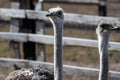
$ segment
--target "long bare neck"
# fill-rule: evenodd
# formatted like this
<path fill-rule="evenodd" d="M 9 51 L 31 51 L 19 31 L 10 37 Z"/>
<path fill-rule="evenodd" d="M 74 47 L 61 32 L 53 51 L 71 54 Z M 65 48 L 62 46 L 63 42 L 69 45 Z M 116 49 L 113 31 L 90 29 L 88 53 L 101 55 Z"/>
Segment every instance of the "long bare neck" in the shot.
<path fill-rule="evenodd" d="M 62 62 L 63 59 L 62 54 L 62 43 L 63 29 L 63 22 L 55 22 L 51 21 L 53 25 L 54 29 L 54 73 L 55 79 L 53 80 L 62 80 L 63 73 L 62 70 L 63 65 Z"/>
<path fill-rule="evenodd" d="M 108 53 L 108 46 L 109 40 L 109 36 L 107 35 L 103 36 L 105 35 L 98 35 L 98 40 L 99 52 L 100 54 L 107 53 Z"/>
<path fill-rule="evenodd" d="M 108 80 L 109 66 L 109 58 L 108 49 L 109 35 L 98 35 L 98 44 L 99 48 L 100 60 L 100 66 L 99 79 L 97 80 Z"/>

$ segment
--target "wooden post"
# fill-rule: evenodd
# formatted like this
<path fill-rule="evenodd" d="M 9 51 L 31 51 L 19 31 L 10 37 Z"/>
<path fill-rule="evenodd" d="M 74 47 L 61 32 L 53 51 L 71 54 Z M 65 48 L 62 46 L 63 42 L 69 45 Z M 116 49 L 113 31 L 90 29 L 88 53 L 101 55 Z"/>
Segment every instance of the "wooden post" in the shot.
<path fill-rule="evenodd" d="M 36 45 L 37 50 L 36 54 L 37 52 L 36 56 L 37 54 L 37 60 L 44 61 L 46 61 L 46 56 L 45 49 L 45 45 L 40 43 L 36 44 L 37 46 Z M 44 22 L 40 21 L 37 20 L 36 23 L 36 33 L 39 34 L 44 34 L 45 31 L 44 26 L 45 26 Z M 38 0 L 38 4 L 37 2 L 35 10 L 37 11 L 41 11 L 43 7 L 42 4 L 43 6 L 42 1 L 43 0 Z"/>
<path fill-rule="evenodd" d="M 20 53 L 20 49 L 19 42 L 13 41 L 11 41 L 10 44 L 12 46 L 14 53 L 14 58 L 21 58 Z M 20 28 L 19 21 L 20 20 L 12 18 L 11 21 L 11 25 L 10 32 L 17 32 L 18 34 L 19 30 L 19 26 Z M 11 3 L 11 8 L 15 9 L 19 9 L 20 7 L 20 6 L 19 2 L 16 1 L 15 3 L 15 1 Z"/>
<path fill-rule="evenodd" d="M 107 0 L 99 0 L 99 4 L 98 8 L 99 12 L 99 16 L 107 16 Z"/>
<path fill-rule="evenodd" d="M 23 47 L 24 59 L 36 60 L 34 59 L 36 59 L 35 50 L 35 43 L 33 42 L 25 42 L 24 44 L 23 42 Z M 34 35 L 35 31 L 35 20 L 28 20 L 27 18 L 25 19 L 24 19 L 20 22 L 22 23 L 21 26 L 22 32 L 29 33 L 33 33 Z M 20 0 L 21 5 L 20 8 L 23 9 L 32 9 L 33 10 L 34 9 L 33 0 Z"/>

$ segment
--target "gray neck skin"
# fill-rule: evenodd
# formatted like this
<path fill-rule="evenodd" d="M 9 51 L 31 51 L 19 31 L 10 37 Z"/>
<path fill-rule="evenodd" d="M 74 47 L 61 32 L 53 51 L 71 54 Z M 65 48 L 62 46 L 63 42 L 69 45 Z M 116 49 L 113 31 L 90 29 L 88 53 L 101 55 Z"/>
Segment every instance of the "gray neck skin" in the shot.
<path fill-rule="evenodd" d="M 63 68 L 62 59 L 63 61 L 62 52 L 63 52 L 62 49 L 62 43 L 63 29 L 63 21 L 59 22 L 55 21 L 57 22 L 53 22 L 52 19 L 50 21 L 52 22 L 54 30 L 54 73 L 55 79 L 53 80 L 62 80 L 63 72 L 62 73 Z"/>
<path fill-rule="evenodd" d="M 99 79 L 97 80 L 108 80 L 109 66 L 109 58 L 108 49 L 109 35 L 98 35 L 98 40 L 99 44 L 98 42 L 99 47 L 100 61 L 100 66 Z"/>

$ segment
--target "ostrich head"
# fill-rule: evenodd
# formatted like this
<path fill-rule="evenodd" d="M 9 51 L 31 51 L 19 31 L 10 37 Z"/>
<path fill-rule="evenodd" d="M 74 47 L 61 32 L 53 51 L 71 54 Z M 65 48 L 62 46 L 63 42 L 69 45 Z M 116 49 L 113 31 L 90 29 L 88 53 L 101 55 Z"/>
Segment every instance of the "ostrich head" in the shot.
<path fill-rule="evenodd" d="M 54 22 L 59 21 L 63 21 L 64 20 L 63 9 L 59 7 L 55 7 L 57 8 L 52 8 L 48 10 L 48 14 L 46 16 L 52 19 Z"/>
<path fill-rule="evenodd" d="M 120 27 L 115 26 L 111 24 L 103 22 L 101 22 L 100 24 L 99 22 L 97 29 L 96 27 L 96 32 L 97 34 L 109 36 L 112 32 L 120 29 Z"/>
<path fill-rule="evenodd" d="M 107 23 L 107 21 L 104 21 L 104 23 L 102 19 L 102 23 L 101 21 L 99 24 L 96 30 L 97 35 L 98 39 L 98 46 L 100 57 L 100 66 L 99 79 L 97 80 L 108 80 L 109 66 L 109 59 L 108 55 L 109 55 L 108 49 L 109 39 L 110 34 L 115 30 L 119 30 L 119 27 L 115 26 L 111 24 Z"/>

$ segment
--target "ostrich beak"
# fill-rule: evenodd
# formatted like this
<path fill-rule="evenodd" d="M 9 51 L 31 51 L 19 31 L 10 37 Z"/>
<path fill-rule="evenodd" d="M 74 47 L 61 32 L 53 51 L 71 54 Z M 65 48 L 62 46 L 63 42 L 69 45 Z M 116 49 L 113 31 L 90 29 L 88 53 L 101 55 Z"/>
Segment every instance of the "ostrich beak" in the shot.
<path fill-rule="evenodd" d="M 46 17 L 52 16 L 50 14 L 46 14 Z"/>
<path fill-rule="evenodd" d="M 113 27 L 109 29 L 111 30 L 120 30 L 120 27 L 116 26 Z"/>
<path fill-rule="evenodd" d="M 46 17 L 49 17 L 53 15 L 52 13 L 48 13 L 47 15 L 46 13 Z"/>

